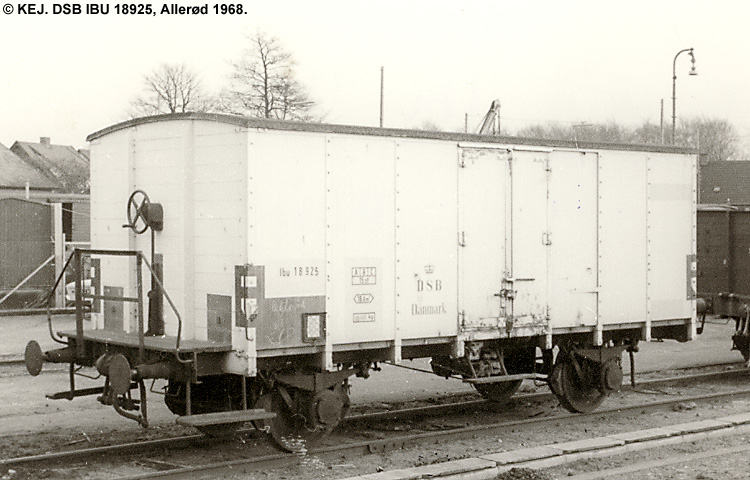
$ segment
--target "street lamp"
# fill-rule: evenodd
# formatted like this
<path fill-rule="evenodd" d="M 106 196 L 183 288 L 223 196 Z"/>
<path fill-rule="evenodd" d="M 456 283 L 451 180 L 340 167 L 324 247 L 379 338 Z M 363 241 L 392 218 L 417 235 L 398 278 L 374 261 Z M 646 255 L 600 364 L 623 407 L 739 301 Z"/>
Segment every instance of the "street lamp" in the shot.
<path fill-rule="evenodd" d="M 674 146 L 675 140 L 676 116 L 676 78 L 677 80 L 676 71 L 676 62 L 679 55 L 685 52 L 688 52 L 691 58 L 692 67 L 688 75 L 694 76 L 698 74 L 695 68 L 695 58 L 693 48 L 685 49 L 680 51 L 675 55 L 673 63 L 673 84 L 672 107 L 672 135 L 671 142 Z"/>

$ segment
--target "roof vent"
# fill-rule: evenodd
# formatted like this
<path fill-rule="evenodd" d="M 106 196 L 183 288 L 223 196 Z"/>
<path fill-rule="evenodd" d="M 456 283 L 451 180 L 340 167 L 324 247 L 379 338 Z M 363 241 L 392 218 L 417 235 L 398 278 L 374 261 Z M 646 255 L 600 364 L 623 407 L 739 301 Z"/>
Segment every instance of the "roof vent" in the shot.
<path fill-rule="evenodd" d="M 40 137 L 40 143 L 48 147 L 51 145 L 51 138 L 49 137 Z"/>

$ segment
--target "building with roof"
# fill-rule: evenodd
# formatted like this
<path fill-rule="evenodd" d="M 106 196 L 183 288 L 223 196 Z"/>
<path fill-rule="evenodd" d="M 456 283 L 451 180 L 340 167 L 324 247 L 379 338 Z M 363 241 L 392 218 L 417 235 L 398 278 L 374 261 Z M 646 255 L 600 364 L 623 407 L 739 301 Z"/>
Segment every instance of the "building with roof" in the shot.
<path fill-rule="evenodd" d="M 56 271 L 63 263 L 66 243 L 89 241 L 90 222 L 89 181 L 89 161 L 87 155 L 69 146 L 52 145 L 48 137 L 43 137 L 39 143 L 25 142 L 15 142 L 9 149 L 0 144 L 0 309 L 19 308 L 39 305 L 40 300 L 56 280 Z"/>
<path fill-rule="evenodd" d="M 30 165 L 2 144 L 0 144 L 0 187 L 7 195 L 13 191 L 20 192 L 24 192 L 28 189 L 33 189 L 36 191 L 51 191 L 62 190 L 63 186 L 60 182 L 53 178 L 50 178 L 37 169 Z"/>
<path fill-rule="evenodd" d="M 10 150 L 32 167 L 44 175 L 50 180 L 58 182 L 61 186 L 62 192 L 74 194 L 87 194 L 89 190 L 89 160 L 84 151 L 79 151 L 71 146 L 57 145 L 52 144 L 50 137 L 41 137 L 39 143 L 17 141 L 11 146 Z"/>
<path fill-rule="evenodd" d="M 721 204 L 750 205 L 750 161 L 715 161 L 701 164 L 699 174 L 699 204 Z"/>

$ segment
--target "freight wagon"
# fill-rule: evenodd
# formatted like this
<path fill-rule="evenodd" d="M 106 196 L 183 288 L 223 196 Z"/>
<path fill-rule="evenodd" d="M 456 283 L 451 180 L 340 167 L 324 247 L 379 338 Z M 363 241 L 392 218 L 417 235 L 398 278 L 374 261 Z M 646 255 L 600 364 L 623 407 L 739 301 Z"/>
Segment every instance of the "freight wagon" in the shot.
<path fill-rule="evenodd" d="M 698 280 L 699 302 L 698 310 L 702 317 L 701 332 L 708 313 L 734 320 L 736 329 L 732 337 L 733 342 L 732 349 L 740 351 L 746 361 L 750 361 L 750 277 L 747 272 L 750 271 L 750 205 L 699 205 L 697 214 L 698 224 L 697 246 L 698 258 Z"/>
<path fill-rule="evenodd" d="M 429 357 L 435 374 L 462 378 L 490 400 L 509 399 L 524 378 L 546 380 L 565 408 L 583 413 L 594 409 L 622 383 L 621 354 L 652 338 L 688 341 L 695 337 L 696 153 L 690 150 L 657 146 L 599 145 L 461 134 L 273 121 L 221 115 L 191 113 L 142 118 L 115 125 L 91 135 L 92 250 L 78 250 L 71 262 L 92 267 L 94 294 L 84 293 L 78 278 L 77 331 L 61 333 L 66 347 L 43 354 L 34 341 L 26 348 L 29 371 L 38 374 L 44 360 L 94 366 L 105 376 L 105 385 L 95 391 L 71 390 L 58 395 L 67 398 L 92 393 L 124 415 L 147 425 L 145 379 L 166 378 L 165 401 L 180 421 L 207 431 L 224 431 L 248 421 L 268 431 L 281 446 L 290 435 L 313 439 L 333 429 L 347 411 L 350 376 L 366 377 L 379 363 Z M 91 328 L 85 328 L 85 301 L 91 302 Z"/>

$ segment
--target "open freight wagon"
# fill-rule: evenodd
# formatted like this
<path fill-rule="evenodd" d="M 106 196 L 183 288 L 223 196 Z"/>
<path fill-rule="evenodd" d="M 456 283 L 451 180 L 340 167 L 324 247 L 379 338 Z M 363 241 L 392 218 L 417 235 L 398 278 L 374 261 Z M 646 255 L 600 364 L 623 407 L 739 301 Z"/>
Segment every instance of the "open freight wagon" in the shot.
<path fill-rule="evenodd" d="M 95 365 L 107 377 L 99 399 L 146 425 L 144 379 L 167 378 L 166 403 L 187 422 L 206 430 L 228 428 L 249 420 L 268 429 L 281 446 L 290 434 L 313 438 L 331 430 L 347 412 L 350 375 L 366 376 L 378 362 L 430 357 L 435 374 L 463 378 L 489 399 L 507 400 L 525 378 L 546 380 L 568 410 L 589 412 L 622 384 L 621 353 L 652 337 L 689 341 L 695 334 L 695 261 L 696 153 L 679 148 L 581 144 L 459 134 L 271 121 L 231 116 L 191 113 L 135 119 L 91 134 L 92 250 L 78 250 L 74 262 L 93 265 L 94 295 L 85 294 L 79 278 L 78 329 L 64 334 L 68 347 L 44 354 L 31 344 L 28 356 L 35 372 L 43 360 Z M 91 303 L 93 329 L 84 328 L 85 301 Z M 129 396 L 140 385 L 140 400 Z"/>
<path fill-rule="evenodd" d="M 750 272 L 750 214 L 750 205 L 714 204 L 700 204 L 697 211 L 698 227 L 697 242 L 698 264 L 697 272 L 699 304 L 697 309 L 702 316 L 701 331 L 708 313 L 731 319 L 735 321 L 735 331 L 732 337 L 733 342 L 732 349 L 740 351 L 746 361 L 750 361 Z"/>

